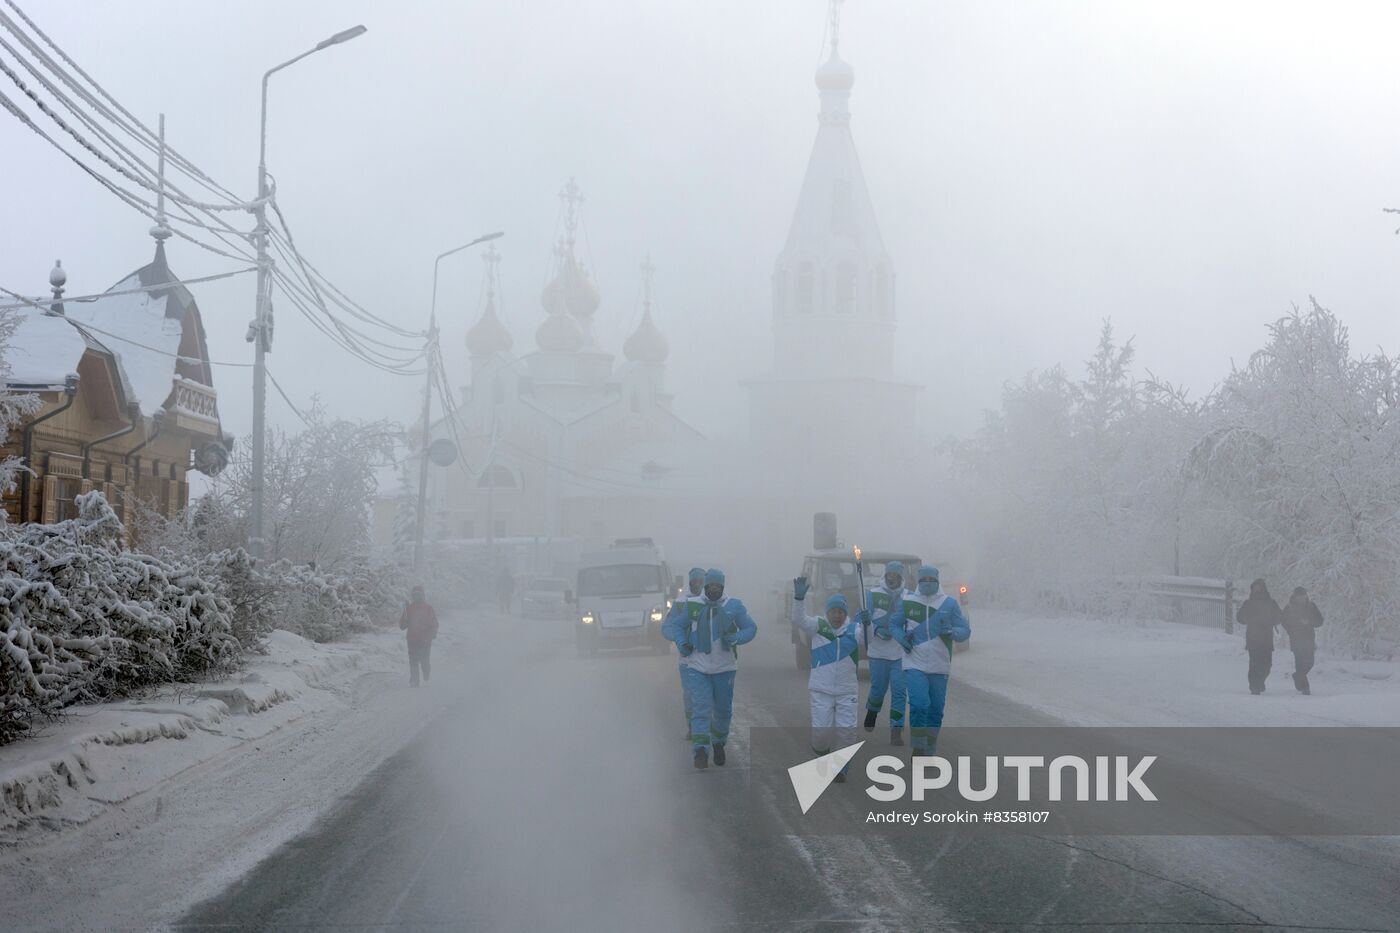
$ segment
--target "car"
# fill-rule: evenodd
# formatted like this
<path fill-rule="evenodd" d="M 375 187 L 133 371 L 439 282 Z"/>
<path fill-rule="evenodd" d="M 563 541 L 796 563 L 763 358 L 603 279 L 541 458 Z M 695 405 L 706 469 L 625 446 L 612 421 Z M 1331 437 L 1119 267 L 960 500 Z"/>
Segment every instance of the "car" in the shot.
<path fill-rule="evenodd" d="M 521 588 L 521 613 L 523 617 L 533 619 L 564 619 L 571 618 L 573 613 L 573 594 L 571 582 L 565 578 L 540 576 L 526 578 Z"/>
<path fill-rule="evenodd" d="M 661 549 L 649 539 L 618 539 L 611 548 L 582 554 L 576 580 L 574 625 L 579 656 L 591 656 L 600 649 L 645 647 L 658 654 L 666 652 L 669 646 L 660 631 L 671 604 L 676 581 L 672 576 Z"/>

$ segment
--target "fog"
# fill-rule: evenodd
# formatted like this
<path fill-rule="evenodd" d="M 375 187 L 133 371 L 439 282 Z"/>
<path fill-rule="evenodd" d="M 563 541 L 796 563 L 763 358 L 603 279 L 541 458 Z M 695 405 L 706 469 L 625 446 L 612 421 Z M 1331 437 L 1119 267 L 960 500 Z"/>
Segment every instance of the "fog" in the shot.
<path fill-rule="evenodd" d="M 1137 342 L 1143 366 L 1203 393 L 1260 343 L 1263 325 L 1314 294 L 1345 317 L 1360 348 L 1392 344 L 1397 244 L 1380 209 L 1395 202 L 1391 32 L 1398 14 L 1390 4 L 944 4 L 908 1 L 847 5 L 841 55 L 856 68 L 852 128 L 898 280 L 899 373 L 925 384 L 922 427 L 935 434 L 968 432 L 1008 378 L 1084 356 L 1105 316 Z M 430 300 L 433 256 L 483 231 L 504 229 L 501 313 L 524 350 L 542 316 L 538 298 L 557 231 L 559 188 L 573 175 L 584 190 L 589 262 L 603 297 L 596 323 L 603 345 L 616 348 L 638 319 L 638 263 L 649 252 L 657 265 L 657 323 L 677 347 L 669 372 L 678 410 L 708 435 L 742 434 L 740 377 L 764 370 L 771 356 L 769 278 L 788 227 L 816 123 L 812 71 L 823 58 L 824 4 L 813 0 L 696 4 L 535 2 L 520 4 L 243 3 L 220 6 L 132 0 L 95 5 L 48 0 L 29 11 L 92 74 L 148 124 L 166 112 L 168 141 L 223 184 L 252 196 L 256 158 L 259 75 L 334 30 L 362 21 L 369 34 L 272 79 L 268 160 L 300 248 L 359 302 L 392 319 L 422 327 Z M 3 124 L 6 219 L 26 231 L 0 254 L 0 282 L 39 295 L 54 257 L 63 256 L 72 294 L 103 290 L 148 258 L 147 224 L 15 122 Z M 367 416 L 408 419 L 417 386 L 346 367 L 300 368 L 294 350 L 319 351 L 318 334 L 286 308 L 270 366 L 298 402 L 317 392 Z M 482 269 L 471 256 L 444 263 L 440 299 L 448 363 L 464 373 L 463 335 L 478 311 Z M 253 286 L 247 277 L 210 285 L 200 292 L 211 343 L 221 356 L 244 360 Z M 225 424 L 241 437 L 250 425 L 247 373 L 218 373 Z M 171 266 L 186 278 L 228 268 L 187 243 L 171 245 Z M 931 373 L 918 365 L 930 346 L 946 353 Z M 292 424 L 291 412 L 274 404 L 272 418 Z"/>
<path fill-rule="evenodd" d="M 3 670 L 0 751 L 41 749 L 0 769 L 0 867 L 35 930 L 92 926 L 110 897 L 116 925 L 533 929 L 912 928 L 1191 924 L 1377 929 L 1398 914 L 1396 837 L 1298 839 L 1209 791 L 1224 781 L 1263 813 L 1308 809 L 1309 787 L 1252 772 L 1224 726 L 1394 727 L 1400 709 L 1400 390 L 1397 321 L 1400 189 L 1394 3 L 770 1 L 463 3 L 0 0 L 0 14 L 27 13 L 99 87 L 240 200 L 256 196 L 261 75 L 357 23 L 367 30 L 271 76 L 266 137 L 276 264 L 265 472 L 254 465 L 251 264 L 161 232 L 25 125 L 30 118 L 99 174 L 154 199 L 166 189 L 83 150 L 33 99 L 60 98 L 0 30 L 0 186 L 0 287 L 48 304 L 48 270 L 61 259 L 74 337 L 40 307 L 23 309 L 77 359 L 108 338 L 117 362 L 169 395 L 115 435 L 87 398 L 32 451 L 29 427 L 64 410 L 62 368 L 0 397 L 0 487 L 25 473 L 18 531 L 0 521 Z M 1061 813 L 1028 835 L 828 833 L 808 816 L 795 763 L 812 752 L 828 787 L 861 750 L 918 762 L 969 726 L 1199 726 L 1210 742 L 1134 749 L 1185 769 L 1191 816 L 1220 836 L 1079 836 Z M 192 285 L 208 352 L 184 311 L 113 323 L 79 300 L 125 280 L 157 251 Z M 1388 731 L 1342 728 L 1356 786 L 1394 804 Z M 0 317 L 0 376 L 49 350 Z M 295 297 L 305 258 L 321 271 L 324 321 Z M 863 816 L 863 763 L 826 799 Z M 797 740 L 791 761 L 759 760 L 764 730 Z M 185 223 L 172 193 L 172 224 L 210 247 L 252 250 Z M 226 198 L 221 218 L 245 232 L 254 218 Z M 218 398 L 181 368 L 208 361 Z M 164 901 L 176 862 L 191 880 Z M 110 896 L 100 862 L 122 863 Z M 433 308 L 441 342 L 421 347 Z"/>

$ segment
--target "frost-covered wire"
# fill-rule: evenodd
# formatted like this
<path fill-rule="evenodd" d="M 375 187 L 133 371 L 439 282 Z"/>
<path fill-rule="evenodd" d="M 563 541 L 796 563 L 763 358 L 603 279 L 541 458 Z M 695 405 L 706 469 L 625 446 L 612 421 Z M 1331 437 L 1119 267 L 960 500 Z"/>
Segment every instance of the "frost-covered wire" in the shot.
<path fill-rule="evenodd" d="M 83 331 L 98 334 L 104 337 L 132 345 L 176 360 L 198 364 L 207 363 L 208 365 L 238 368 L 248 368 L 255 364 L 238 362 L 208 361 L 172 353 L 70 318 L 65 318 L 74 326 Z M 18 300 L 20 304 L 11 307 L 30 306 L 50 316 L 60 317 L 47 306 L 1 286 L 0 292 Z M 170 287 L 168 283 L 162 287 Z"/>
<path fill-rule="evenodd" d="M 65 52 L 12 0 L 4 1 L 35 34 L 70 68 L 92 87 L 102 99 L 96 97 L 72 78 L 30 41 L 25 41 L 27 45 L 84 100 L 113 124 L 118 126 L 154 152 L 159 146 L 158 135 L 122 105 Z M 176 150 L 166 146 L 165 151 L 168 161 L 212 192 L 223 195 L 236 204 L 241 198 L 208 176 Z M 103 99 L 115 109 L 115 113 L 104 104 Z"/>

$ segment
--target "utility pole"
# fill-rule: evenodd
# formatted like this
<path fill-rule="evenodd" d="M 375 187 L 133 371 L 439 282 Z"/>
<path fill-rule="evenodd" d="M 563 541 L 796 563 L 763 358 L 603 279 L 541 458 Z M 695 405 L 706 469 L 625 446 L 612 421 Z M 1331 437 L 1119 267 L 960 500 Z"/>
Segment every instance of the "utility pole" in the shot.
<path fill-rule="evenodd" d="M 429 462 L 428 449 L 431 443 L 430 418 L 430 405 L 436 371 L 437 341 L 436 308 L 440 263 L 445 258 L 479 244 L 503 237 L 503 232 L 494 232 L 479 237 L 470 242 L 443 252 L 435 258 L 430 319 L 425 356 L 427 361 L 427 381 L 422 414 L 423 434 L 420 452 L 419 486 L 417 500 L 413 568 L 416 573 L 422 569 L 424 533 L 426 518 L 426 489 Z M 459 457 L 465 453 L 458 451 Z"/>
<path fill-rule="evenodd" d="M 429 447 L 431 443 L 430 410 L 435 377 L 437 330 L 435 314 L 436 274 L 435 269 L 434 298 L 434 308 L 430 316 L 426 354 L 427 380 L 425 384 L 422 414 L 422 435 L 420 447 L 420 468 L 417 495 L 413 565 L 415 572 L 420 571 L 422 566 L 426 515 L 426 503 L 429 460 Z"/>
<path fill-rule="evenodd" d="M 269 229 L 266 218 L 266 204 L 269 194 L 265 156 L 266 150 L 268 82 L 273 74 L 318 51 L 350 40 L 368 31 L 363 25 L 358 25 L 327 38 L 311 49 L 268 70 L 263 76 L 261 86 L 260 145 L 256 200 L 253 206 L 255 225 L 252 236 L 257 255 L 257 276 L 255 316 L 248 329 L 247 340 L 255 345 L 253 397 L 253 418 L 251 504 L 251 526 L 248 542 L 250 552 L 255 559 L 264 555 L 264 483 L 266 416 L 266 379 L 265 356 L 270 350 L 272 340 L 271 279 L 272 262 L 267 246 Z"/>

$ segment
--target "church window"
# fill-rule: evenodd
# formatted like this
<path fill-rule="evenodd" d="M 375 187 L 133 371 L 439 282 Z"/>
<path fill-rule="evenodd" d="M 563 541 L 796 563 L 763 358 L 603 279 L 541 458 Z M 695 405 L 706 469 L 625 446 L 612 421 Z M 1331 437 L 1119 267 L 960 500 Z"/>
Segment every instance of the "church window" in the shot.
<path fill-rule="evenodd" d="M 637 389 L 633 388 L 630 394 L 630 409 L 633 414 L 638 414 L 641 410 L 640 398 Z"/>
<path fill-rule="evenodd" d="M 805 261 L 799 265 L 796 286 L 796 306 L 799 314 L 810 314 L 813 308 L 814 286 L 814 273 L 812 263 Z"/>
<path fill-rule="evenodd" d="M 877 268 L 875 279 L 875 298 L 877 314 L 883 317 L 891 314 L 891 308 L 889 297 L 889 274 L 886 268 L 882 265 Z"/>
<path fill-rule="evenodd" d="M 854 264 L 849 262 L 843 262 L 838 266 L 835 285 L 835 312 L 839 314 L 850 314 L 854 309 L 857 274 Z"/>

